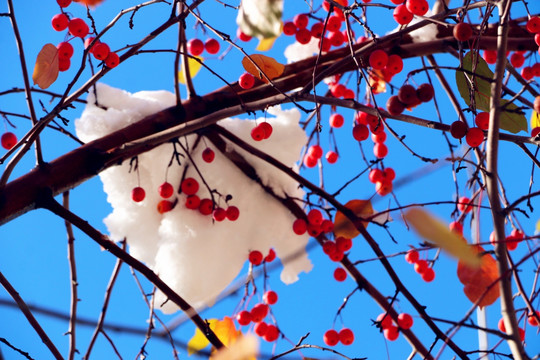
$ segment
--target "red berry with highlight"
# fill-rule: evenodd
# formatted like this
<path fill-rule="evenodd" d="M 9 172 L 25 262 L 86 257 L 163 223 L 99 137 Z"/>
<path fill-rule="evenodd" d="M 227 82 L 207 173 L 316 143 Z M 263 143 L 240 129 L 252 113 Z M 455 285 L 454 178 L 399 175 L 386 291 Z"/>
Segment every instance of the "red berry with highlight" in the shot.
<path fill-rule="evenodd" d="M 199 208 L 201 200 L 200 199 L 197 195 L 189 195 L 186 199 L 185 203 L 185 207 L 192 210 L 196 210 Z"/>
<path fill-rule="evenodd" d="M 405 258 L 406 261 L 411 264 L 415 264 L 419 259 L 419 254 L 417 250 L 411 249 L 406 253 Z"/>
<path fill-rule="evenodd" d="M 84 38 L 89 32 L 89 28 L 85 21 L 83 19 L 79 18 L 73 18 L 75 19 L 71 19 L 68 26 L 70 34 L 76 37 Z"/>
<path fill-rule="evenodd" d="M 283 33 L 288 36 L 290 36 L 296 34 L 297 30 L 297 29 L 296 25 L 292 22 L 285 22 L 283 26 Z"/>
<path fill-rule="evenodd" d="M 278 300 L 278 296 L 276 292 L 271 290 L 268 291 L 263 294 L 263 301 L 268 304 L 271 305 L 275 304 Z"/>
<path fill-rule="evenodd" d="M 204 44 L 204 49 L 210 54 L 216 54 L 218 53 L 220 49 L 220 45 L 218 41 L 216 39 L 210 38 L 211 39 L 207 39 Z"/>
<path fill-rule="evenodd" d="M 193 38 L 195 39 L 190 39 L 187 43 L 187 50 L 190 54 L 194 56 L 198 56 L 201 55 L 205 48 L 204 44 L 201 39 Z"/>
<path fill-rule="evenodd" d="M 420 16 L 424 16 L 427 12 L 429 9 L 429 5 L 427 1 L 425 0 L 407 0 L 406 5 L 407 8 L 412 14 Z"/>
<path fill-rule="evenodd" d="M 324 341 L 326 345 L 330 346 L 334 346 L 338 344 L 339 340 L 339 336 L 338 332 L 333 329 L 329 329 L 331 330 L 326 331 L 323 337 L 323 341 Z"/>
<path fill-rule="evenodd" d="M 215 209 L 212 214 L 214 220 L 219 222 L 223 221 L 226 217 L 226 210 L 222 208 L 219 207 Z"/>
<path fill-rule="evenodd" d="M 329 164 L 333 164 L 337 162 L 338 158 L 338 154 L 336 152 L 332 151 L 328 151 L 325 156 L 326 159 Z"/>
<path fill-rule="evenodd" d="M 293 18 L 293 22 L 295 26 L 299 29 L 305 29 L 307 26 L 309 22 L 309 18 L 308 15 L 304 14 L 298 14 Z"/>
<path fill-rule="evenodd" d="M 522 67 L 525 61 L 524 55 L 518 52 L 515 52 L 511 55 L 510 60 L 511 64 L 516 68 L 518 68 Z"/>
<path fill-rule="evenodd" d="M 402 313 L 398 315 L 398 326 L 402 329 L 406 330 L 411 328 L 413 324 L 413 320 L 412 316 L 406 313 Z"/>
<path fill-rule="evenodd" d="M 430 267 L 429 267 L 425 269 L 425 270 L 421 275 L 422 279 L 426 282 L 430 282 L 434 280 L 435 278 L 435 271 Z"/>
<path fill-rule="evenodd" d="M 165 182 L 159 186 L 158 191 L 158 192 L 161 197 L 166 199 L 172 196 L 174 192 L 174 188 L 173 187 L 170 183 L 166 182 Z"/>
<path fill-rule="evenodd" d="M 362 141 L 366 140 L 369 136 L 369 130 L 367 126 L 362 124 L 357 124 L 353 127 L 352 132 L 353 138 L 358 141 Z"/>
<path fill-rule="evenodd" d="M 467 23 L 461 22 L 454 26 L 453 31 L 453 35 L 455 39 L 462 42 L 467 41 L 472 37 L 473 33 L 471 25 Z"/>
<path fill-rule="evenodd" d="M 536 16 L 534 16 L 529 19 L 526 24 L 526 29 L 531 33 L 536 33 L 540 32 L 540 17 Z"/>
<path fill-rule="evenodd" d="M 69 23 L 69 19 L 66 14 L 61 13 L 54 16 L 53 17 L 51 21 L 52 27 L 57 31 L 62 31 L 68 28 Z"/>
<path fill-rule="evenodd" d="M 346 272 L 343 268 L 339 267 L 334 270 L 334 274 L 333 275 L 335 280 L 341 282 L 345 281 L 347 277 L 347 273 Z"/>
<path fill-rule="evenodd" d="M 485 112 L 480 112 L 476 115 L 475 119 L 475 123 L 477 126 L 479 128 L 483 130 L 488 130 L 489 126 L 489 113 Z"/>
<path fill-rule="evenodd" d="M 63 8 L 67 7 L 71 4 L 72 0 L 56 0 L 59 6 Z"/>
<path fill-rule="evenodd" d="M 244 310 L 242 311 L 241 311 L 237 314 L 236 319 L 239 325 L 244 326 L 249 325 L 252 319 L 251 314 L 249 311 Z"/>
<path fill-rule="evenodd" d="M 344 122 L 344 117 L 340 114 L 335 113 L 331 115 L 329 121 L 330 126 L 334 128 L 339 128 L 343 126 Z"/>
<path fill-rule="evenodd" d="M 354 341 L 354 334 L 352 330 L 347 328 L 343 328 L 339 333 L 339 341 L 344 345 L 351 345 Z"/>
<path fill-rule="evenodd" d="M 393 16 L 395 20 L 398 24 L 403 25 L 409 24 L 412 20 L 414 16 L 407 8 L 405 4 L 400 4 L 402 5 L 399 5 L 394 9 Z"/>
<path fill-rule="evenodd" d="M 72 56 L 74 52 L 73 46 L 68 42 L 62 42 L 57 45 L 59 59 L 60 58 L 70 59 Z"/>
<path fill-rule="evenodd" d="M 469 146 L 473 147 L 477 147 L 481 145 L 483 143 L 484 139 L 484 133 L 480 128 L 476 127 L 469 129 L 466 135 L 466 141 Z"/>
<path fill-rule="evenodd" d="M 384 50 L 378 49 L 377 49 L 370 54 L 369 59 L 369 63 L 372 68 L 375 69 L 381 70 L 382 69 L 387 65 L 388 61 L 388 56 Z"/>
<path fill-rule="evenodd" d="M 249 253 L 249 262 L 254 265 L 256 266 L 261 264 L 263 260 L 263 256 L 261 252 L 257 250 L 254 250 Z"/>
<path fill-rule="evenodd" d="M 109 54 L 110 50 L 109 46 L 105 43 L 98 43 L 93 46 L 93 50 L 92 53 L 97 60 L 105 60 Z"/>
<path fill-rule="evenodd" d="M 181 191 L 187 195 L 192 195 L 196 194 L 199 189 L 199 184 L 196 179 L 189 177 L 191 178 L 186 178 L 182 181 L 181 186 Z"/>
<path fill-rule="evenodd" d="M 136 187 L 132 189 L 132 191 L 131 196 L 133 201 L 136 202 L 142 202 L 145 198 L 145 190 L 141 187 Z"/>
<path fill-rule="evenodd" d="M 399 336 L 399 329 L 395 326 L 391 326 L 383 330 L 383 334 L 386 339 L 390 341 L 395 341 Z"/>
<path fill-rule="evenodd" d="M 266 333 L 263 337 L 265 341 L 269 342 L 273 342 L 277 340 L 279 337 L 279 331 L 277 327 L 275 325 L 269 324 L 267 327 Z"/>
<path fill-rule="evenodd" d="M 245 89 L 249 89 L 253 87 L 255 83 L 255 80 L 252 74 L 245 72 L 247 73 L 243 73 L 239 78 L 238 83 L 241 88 Z"/>
<path fill-rule="evenodd" d="M 258 141 L 262 141 L 265 137 L 265 132 L 263 128 L 258 125 L 251 130 L 251 136 L 253 140 Z"/>
<path fill-rule="evenodd" d="M 163 200 L 159 202 L 157 206 L 157 211 L 161 214 L 171 211 L 173 209 L 174 205 L 171 201 L 165 200 Z"/>

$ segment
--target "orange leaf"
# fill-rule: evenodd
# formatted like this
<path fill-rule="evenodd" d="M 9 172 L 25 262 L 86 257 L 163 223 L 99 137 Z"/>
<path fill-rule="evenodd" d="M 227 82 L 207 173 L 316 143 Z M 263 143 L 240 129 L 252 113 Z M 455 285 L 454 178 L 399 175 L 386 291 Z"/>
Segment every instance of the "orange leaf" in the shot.
<path fill-rule="evenodd" d="M 253 55 L 244 57 L 242 64 L 245 70 L 251 74 L 255 77 L 261 80 L 266 83 L 268 83 L 266 77 L 267 77 L 271 80 L 279 76 L 283 73 L 285 66 L 279 63 L 271 57 L 259 54 L 255 54 Z M 265 77 L 261 72 L 261 70 L 267 76 Z"/>
<path fill-rule="evenodd" d="M 57 79 L 59 71 L 58 58 L 58 52 L 57 47 L 49 43 L 44 45 L 37 57 L 37 58 L 32 77 L 34 83 L 38 85 L 41 89 L 46 89 Z"/>
<path fill-rule="evenodd" d="M 374 94 L 377 94 L 386 92 L 386 81 L 384 80 L 384 76 L 382 72 L 379 70 L 374 70 L 374 71 L 369 77 L 369 83 Z"/>
<path fill-rule="evenodd" d="M 359 232 L 353 223 L 342 213 L 338 211 L 335 216 L 334 223 L 334 235 L 336 238 L 340 236 L 352 239 L 359 235 Z M 354 212 L 357 216 L 362 218 L 366 218 L 374 214 L 374 211 L 371 202 L 368 200 L 351 200 L 345 204 L 345 207 L 349 209 Z M 362 225 L 366 228 L 369 222 L 363 220 Z"/>
<path fill-rule="evenodd" d="M 480 267 L 476 268 L 466 265 L 461 261 L 458 262 L 457 274 L 460 281 L 464 286 L 464 293 L 471 302 L 475 303 L 483 296 L 482 300 L 477 304 L 481 307 L 487 306 L 493 304 L 499 296 L 499 284 L 496 282 L 499 277 L 496 260 L 489 254 L 484 254 L 481 259 L 481 263 Z M 472 245 L 472 249 L 477 253 L 481 253 L 485 251 L 480 245 Z M 489 287 L 489 286 L 495 282 L 493 286 Z"/>
<path fill-rule="evenodd" d="M 236 330 L 233 320 L 229 317 L 224 317 L 223 320 L 213 319 L 207 320 L 210 328 L 222 342 L 226 346 L 228 346 L 236 341 L 239 336 L 241 336 L 241 331 Z M 199 328 L 196 328 L 195 334 L 188 343 L 188 355 L 191 355 L 203 349 L 209 345 L 209 341 Z"/>
<path fill-rule="evenodd" d="M 83 5 L 94 6 L 101 4 L 104 0 L 74 0 L 74 2 L 77 2 Z"/>

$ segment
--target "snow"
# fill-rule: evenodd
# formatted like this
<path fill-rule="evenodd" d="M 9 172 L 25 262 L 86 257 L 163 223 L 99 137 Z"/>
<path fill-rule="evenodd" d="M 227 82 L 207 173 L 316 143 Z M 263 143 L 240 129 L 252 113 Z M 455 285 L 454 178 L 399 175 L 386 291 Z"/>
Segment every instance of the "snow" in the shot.
<path fill-rule="evenodd" d="M 172 211 L 159 215 L 156 206 L 161 199 L 156 189 L 166 180 L 178 189 L 185 165 L 189 165 L 186 176 L 199 180 L 200 188 L 197 194 L 200 198 L 210 198 L 210 194 L 187 157 L 167 168 L 173 152 L 173 144 L 165 144 L 138 156 L 140 185 L 146 190 L 146 199 L 139 204 L 131 200 L 131 190 L 139 184 L 136 171 L 130 172 L 129 160 L 100 174 L 108 201 L 114 210 L 104 220 L 113 241 L 127 239 L 131 255 L 144 262 L 181 296 L 194 306 L 211 305 L 219 294 L 237 277 L 244 265 L 251 250 L 260 250 L 265 256 L 272 247 L 281 259 L 305 249 L 309 236 L 297 236 L 292 230 L 293 215 L 278 201 L 264 191 L 259 184 L 247 177 L 207 140 L 201 142 L 194 148 L 195 134 L 179 140 L 191 150 L 191 157 L 211 189 L 216 190 L 224 196 L 214 195 L 218 205 L 224 208 L 233 204 L 241 210 L 237 221 L 214 222 L 210 217 L 184 207 L 186 195 L 175 193 L 170 200 L 178 199 L 178 203 Z M 80 119 L 76 120 L 77 135 L 86 142 L 120 129 L 158 111 L 174 105 L 175 99 L 172 93 L 164 91 L 144 91 L 133 94 L 102 84 L 97 84 L 98 103 L 107 109 L 96 106 L 94 95 L 90 92 L 87 105 Z M 300 114 L 297 109 L 285 110 L 275 107 L 268 110 L 266 119 L 273 127 L 273 134 L 269 139 L 258 142 L 251 139 L 250 131 L 260 120 L 224 119 L 218 123 L 248 143 L 268 153 L 293 169 L 307 138 L 305 133 L 299 126 Z M 292 179 L 263 161 L 230 144 L 226 151 L 236 150 L 255 168 L 262 183 L 272 188 L 277 195 L 303 198 L 304 193 Z M 283 265 L 281 280 L 288 284 L 297 280 L 300 273 L 311 271 L 312 265 L 305 252 Z M 178 311 L 178 307 L 160 294 L 155 304 L 165 303 L 161 309 L 167 313 Z M 201 160 L 201 153 L 207 146 L 212 147 L 216 154 L 215 160 L 209 164 Z M 224 197 L 228 194 L 233 197 L 227 204 Z"/>
<path fill-rule="evenodd" d="M 312 37 L 309 43 L 305 44 L 301 44 L 295 41 L 295 42 L 287 47 L 284 52 L 288 64 L 302 60 L 310 57 L 319 53 L 319 40 Z"/>

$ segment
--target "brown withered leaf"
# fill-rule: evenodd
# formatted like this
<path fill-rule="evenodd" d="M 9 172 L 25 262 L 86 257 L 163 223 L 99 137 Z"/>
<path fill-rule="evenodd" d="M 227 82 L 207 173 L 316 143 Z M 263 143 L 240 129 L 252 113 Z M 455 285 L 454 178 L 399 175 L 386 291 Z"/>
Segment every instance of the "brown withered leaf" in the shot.
<path fill-rule="evenodd" d="M 342 213 L 338 211 L 335 216 L 334 223 L 334 235 L 336 238 L 341 236 L 343 237 L 352 239 L 359 235 L 359 232 L 353 223 Z M 346 203 L 344 206 L 354 212 L 358 217 L 362 218 L 366 218 L 374 214 L 374 211 L 371 202 L 368 200 L 362 200 L 354 199 Z M 368 223 L 369 222 L 365 221 L 361 224 L 365 227 L 363 228 L 367 227 Z"/>
<path fill-rule="evenodd" d="M 255 54 L 248 57 L 247 56 L 242 60 L 242 64 L 245 70 L 251 74 L 256 78 L 268 84 L 267 76 L 271 80 L 279 76 L 283 73 L 285 66 L 277 61 L 271 57 L 259 54 Z M 260 71 L 253 63 L 256 63 L 259 68 L 263 71 L 266 77 Z"/>
<path fill-rule="evenodd" d="M 57 47 L 49 43 L 44 45 L 37 57 L 32 77 L 34 83 L 38 85 L 42 89 L 46 89 L 57 79 L 59 71 L 58 56 L 58 52 Z"/>

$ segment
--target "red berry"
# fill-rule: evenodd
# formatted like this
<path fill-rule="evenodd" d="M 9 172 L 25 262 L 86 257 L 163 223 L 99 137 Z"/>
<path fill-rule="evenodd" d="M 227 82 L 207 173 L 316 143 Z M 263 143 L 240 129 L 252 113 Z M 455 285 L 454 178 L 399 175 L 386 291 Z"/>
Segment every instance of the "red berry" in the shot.
<path fill-rule="evenodd" d="M 405 109 L 405 104 L 399 100 L 399 96 L 393 95 L 387 101 L 386 105 L 388 113 L 389 113 L 394 116 L 396 115 L 400 115 Z"/>
<path fill-rule="evenodd" d="M 380 327 L 383 329 L 386 329 L 392 326 L 393 326 L 393 322 L 389 314 L 387 313 L 382 313 L 380 314 L 379 314 L 376 320 L 376 321 L 380 323 Z"/>
<path fill-rule="evenodd" d="M 388 62 L 386 68 L 390 70 L 390 72 L 394 75 L 400 73 L 403 69 L 403 62 L 402 58 L 398 55 L 396 54 L 389 55 Z"/>
<path fill-rule="evenodd" d="M 323 252 L 326 254 L 330 256 L 330 255 L 335 253 L 339 251 L 336 244 L 332 241 L 325 241 L 322 246 Z"/>
<path fill-rule="evenodd" d="M 239 217 L 239 209 L 235 206 L 229 206 L 226 210 L 226 216 L 228 220 L 232 221 L 236 221 Z"/>
<path fill-rule="evenodd" d="M 308 154 L 307 153 L 303 160 L 304 165 L 309 168 L 312 168 L 316 166 L 318 162 L 318 159 Z"/>
<path fill-rule="evenodd" d="M 540 17 L 536 16 L 534 16 L 529 19 L 526 24 L 526 29 L 531 33 L 536 33 L 540 32 Z"/>
<path fill-rule="evenodd" d="M 497 59 L 497 52 L 494 50 L 484 50 L 483 55 L 484 60 L 489 64 L 495 64 Z"/>
<path fill-rule="evenodd" d="M 463 233 L 463 226 L 460 222 L 454 221 L 449 224 L 449 229 L 454 232 L 460 235 L 464 234 Z"/>
<path fill-rule="evenodd" d="M 193 38 L 195 39 L 190 39 L 187 43 L 187 50 L 190 54 L 194 56 L 198 56 L 201 55 L 205 48 L 204 44 L 201 39 Z"/>
<path fill-rule="evenodd" d="M 532 129 L 531 132 L 531 137 L 536 137 L 539 133 L 540 135 L 540 127 L 536 127 Z"/>
<path fill-rule="evenodd" d="M 378 49 L 377 49 L 370 54 L 369 59 L 369 63 L 372 68 L 381 70 L 382 69 L 387 65 L 388 61 L 388 56 L 384 50 Z"/>
<path fill-rule="evenodd" d="M 241 88 L 245 89 L 249 89 L 253 87 L 255 83 L 255 80 L 252 74 L 245 72 L 247 73 L 243 73 L 239 78 L 238 83 Z"/>
<path fill-rule="evenodd" d="M 471 201 L 470 200 L 468 197 L 463 196 L 459 198 L 457 208 L 458 206 L 458 210 L 464 213 L 468 213 L 468 212 L 472 211 L 472 206 L 470 206 Z"/>
<path fill-rule="evenodd" d="M 336 248 L 336 251 L 330 254 L 329 253 L 329 257 L 332 261 L 336 262 L 340 262 L 344 257 L 344 253 L 340 251 Z"/>
<path fill-rule="evenodd" d="M 76 37 L 84 38 L 89 32 L 89 28 L 85 21 L 83 19 L 79 18 L 74 18 L 72 19 L 71 19 L 68 26 L 70 34 Z"/>
<path fill-rule="evenodd" d="M 87 37 L 84 42 L 84 45 L 85 49 L 88 49 L 91 43 L 94 41 L 95 37 Z M 89 53 L 93 53 L 94 46 L 99 43 L 100 43 L 99 39 L 92 47 L 90 50 L 88 50 Z"/>
<path fill-rule="evenodd" d="M 453 35 L 455 39 L 462 42 L 467 41 L 472 37 L 473 33 L 471 25 L 467 23 L 462 22 L 453 27 Z"/>
<path fill-rule="evenodd" d="M 254 306 L 251 311 L 251 315 L 252 321 L 257 323 L 260 322 L 267 316 L 269 309 L 268 305 L 261 303 L 259 303 Z"/>
<path fill-rule="evenodd" d="M 141 187 L 136 187 L 132 189 L 132 192 L 131 196 L 133 201 L 136 202 L 140 202 L 144 200 L 145 198 L 145 190 Z"/>
<path fill-rule="evenodd" d="M 246 42 L 250 41 L 252 38 L 252 37 L 244 33 L 239 29 L 237 29 L 237 36 L 241 41 Z"/>
<path fill-rule="evenodd" d="M 74 52 L 73 46 L 68 42 L 62 42 L 57 45 L 59 59 L 60 58 L 70 59 L 72 56 Z"/>
<path fill-rule="evenodd" d="M 118 54 L 114 52 L 109 52 L 109 53 L 105 60 L 105 65 L 110 68 L 114 68 L 119 64 L 120 60 Z"/>
<path fill-rule="evenodd" d="M 161 214 L 171 211 L 174 207 L 174 204 L 170 201 L 166 200 L 162 200 L 158 203 L 157 207 L 157 211 Z"/>
<path fill-rule="evenodd" d="M 421 275 L 422 279 L 426 282 L 430 282 L 434 280 L 435 276 L 435 271 L 430 267 L 429 267 L 425 269 L 425 270 Z"/>
<path fill-rule="evenodd" d="M 385 167 L 383 174 L 384 172 L 384 178 L 389 181 L 391 181 L 395 179 L 395 172 L 392 167 L 387 167 L 386 169 Z"/>
<path fill-rule="evenodd" d="M 325 156 L 326 159 L 329 164 L 333 164 L 337 162 L 338 158 L 338 154 L 336 152 L 332 151 L 328 151 Z"/>
<path fill-rule="evenodd" d="M 321 232 L 325 233 L 329 233 L 333 232 L 334 228 L 334 225 L 332 221 L 328 219 L 324 219 L 320 226 L 321 230 Z"/>
<path fill-rule="evenodd" d="M 527 320 L 530 325 L 533 326 L 538 326 L 539 324 L 538 320 L 537 319 L 534 315 L 535 314 L 529 313 Z M 536 310 L 535 312 L 538 318 L 539 316 L 540 318 L 540 311 Z"/>
<path fill-rule="evenodd" d="M 310 33 L 312 37 L 317 39 L 321 39 L 323 33 L 324 25 L 322 22 L 318 22 L 314 24 L 313 24 L 311 28 Z"/>
<path fill-rule="evenodd" d="M 505 323 L 504 322 L 503 318 L 501 318 L 498 322 L 498 329 L 502 332 L 506 333 Z"/>
<path fill-rule="evenodd" d="M 344 118 L 341 114 L 335 113 L 331 115 L 329 121 L 331 127 L 336 128 L 340 128 L 344 123 Z"/>
<path fill-rule="evenodd" d="M 404 84 L 399 90 L 397 96 L 400 102 L 406 105 L 416 104 L 419 100 L 417 95 L 417 91 L 413 86 L 409 84 Z"/>
<path fill-rule="evenodd" d="M 226 210 L 220 207 L 219 207 L 214 210 L 212 215 L 214 220 L 219 222 L 223 221 L 226 217 Z"/>
<path fill-rule="evenodd" d="M 264 257 L 264 261 L 268 263 L 274 261 L 276 257 L 276 253 L 275 253 L 274 249 L 271 248 L 269 251 L 269 252 L 265 258 Z"/>
<path fill-rule="evenodd" d="M 415 15 L 422 16 L 426 14 L 429 8 L 429 3 L 425 0 L 407 0 L 406 5 L 407 9 L 413 14 Z"/>
<path fill-rule="evenodd" d="M 331 32 L 328 38 L 332 46 L 338 47 L 342 45 L 345 41 L 345 39 L 342 33 L 338 31 L 336 32 Z"/>
<path fill-rule="evenodd" d="M 316 237 L 320 235 L 322 231 L 321 227 L 320 225 L 312 224 L 308 224 L 307 227 L 307 233 L 312 237 Z"/>
<path fill-rule="evenodd" d="M 338 84 L 335 84 L 330 87 L 330 91 L 333 96 L 337 98 L 341 97 L 345 94 L 346 88 L 343 84 L 336 83 Z"/>
<path fill-rule="evenodd" d="M 165 182 L 159 186 L 158 191 L 158 192 L 161 197 L 166 199 L 172 196 L 174 192 L 174 188 L 173 187 L 170 183 L 166 182 Z"/>
<path fill-rule="evenodd" d="M 105 43 L 98 43 L 93 46 L 93 50 L 92 53 L 97 60 L 105 60 L 109 54 L 110 50 L 109 46 Z"/>
<path fill-rule="evenodd" d="M 418 87 L 416 91 L 418 99 L 422 102 L 428 102 L 432 100 L 434 96 L 434 90 L 432 85 L 428 83 L 423 83 Z"/>
<path fill-rule="evenodd" d="M 292 22 L 288 21 L 290 22 L 285 22 L 283 26 L 283 33 L 288 36 L 290 36 L 296 34 L 297 30 L 297 29 L 296 25 Z"/>
<path fill-rule="evenodd" d="M 263 294 L 263 301 L 267 304 L 272 305 L 278 302 L 278 296 L 276 292 L 271 290 L 268 291 Z"/>
<path fill-rule="evenodd" d="M 308 15 L 304 14 L 298 14 L 293 18 L 293 22 L 295 26 L 299 29 L 305 29 L 307 26 L 309 22 L 309 18 Z"/>
<path fill-rule="evenodd" d="M 210 38 L 205 41 L 204 48 L 209 54 L 216 54 L 218 53 L 220 49 L 220 45 L 218 41 L 216 39 Z"/>
<path fill-rule="evenodd" d="M 373 133 L 371 134 L 371 138 L 374 143 L 383 143 L 385 142 L 387 137 L 386 132 L 382 131 L 383 132 Z"/>
<path fill-rule="evenodd" d="M 413 320 L 412 316 L 406 313 L 402 313 L 398 315 L 398 326 L 402 329 L 406 330 L 411 328 L 413 324 Z"/>
<path fill-rule="evenodd" d="M 199 184 L 196 179 L 189 177 L 191 178 L 186 178 L 182 181 L 181 186 L 181 191 L 187 195 L 192 195 L 196 194 L 199 189 Z"/>
<path fill-rule="evenodd" d="M 534 39 L 536 44 L 540 47 L 540 33 L 536 33 Z"/>
<path fill-rule="evenodd" d="M 415 271 L 420 274 L 424 273 L 429 266 L 428 267 L 428 263 L 426 260 L 420 259 L 415 262 L 414 267 Z"/>
<path fill-rule="evenodd" d="M 457 120 L 451 124 L 450 131 L 451 135 L 456 139 L 460 139 L 466 136 L 467 132 L 467 127 L 465 123 L 459 120 Z"/>
<path fill-rule="evenodd" d="M 347 277 L 347 273 L 346 272 L 343 268 L 339 267 L 337 268 L 336 268 L 333 275 L 335 280 L 340 282 L 345 281 Z"/>
<path fill-rule="evenodd" d="M 366 140 L 369 136 L 369 130 L 367 126 L 362 124 L 357 124 L 353 127 L 352 132 L 353 138 L 358 141 L 362 141 Z"/>
<path fill-rule="evenodd" d="M 334 346 L 338 344 L 339 340 L 339 336 L 338 332 L 333 329 L 329 329 L 331 330 L 326 331 L 323 337 L 323 341 L 324 341 L 326 345 L 330 346 Z"/>
<path fill-rule="evenodd" d="M 518 68 L 522 67 L 525 61 L 525 60 L 524 56 L 521 53 L 515 52 L 511 55 L 510 60 L 511 64 L 516 68 Z"/>
<path fill-rule="evenodd" d="M 406 253 L 405 258 L 406 261 L 411 264 L 415 264 L 419 259 L 419 254 L 417 250 L 411 249 Z"/>
<path fill-rule="evenodd" d="M 533 68 L 529 66 L 525 66 L 527 67 L 522 68 L 521 72 L 521 76 L 522 76 L 524 80 L 528 81 L 532 79 L 535 75 Z"/>
<path fill-rule="evenodd" d="M 391 193 L 393 189 L 393 185 L 391 181 L 383 180 L 385 181 L 380 181 L 375 183 L 375 189 L 379 196 L 385 196 Z"/>
<path fill-rule="evenodd" d="M 58 5 L 63 8 L 67 7 L 71 4 L 72 0 L 57 0 Z"/>
<path fill-rule="evenodd" d="M 254 250 L 249 253 L 249 262 L 254 265 L 256 266 L 261 264 L 263 260 L 263 256 L 261 252 L 257 250 Z"/>
<path fill-rule="evenodd" d="M 60 58 L 59 56 L 59 71 L 66 71 L 70 68 L 71 62 L 69 58 Z"/>
<path fill-rule="evenodd" d="M 271 124 L 267 122 L 263 122 L 258 125 L 263 129 L 264 133 L 264 139 L 268 139 L 271 135 L 273 131 L 273 128 Z"/>
<path fill-rule="evenodd" d="M 386 145 L 383 143 L 375 143 L 374 146 L 373 151 L 374 155 L 378 158 L 382 158 L 386 157 L 388 153 L 388 149 Z"/>
<path fill-rule="evenodd" d="M 338 18 L 340 17 L 338 16 L 333 15 L 329 17 L 326 27 L 328 32 L 338 32 L 340 29 L 342 25 L 342 19 Z"/>
<path fill-rule="evenodd" d="M 386 339 L 390 341 L 395 341 L 399 336 L 399 329 L 395 326 L 391 325 L 393 326 L 387 327 L 389 328 L 384 329 L 383 334 Z"/>
<path fill-rule="evenodd" d="M 207 198 L 200 200 L 199 209 L 198 207 L 199 212 L 203 215 L 209 215 L 213 213 L 214 204 L 212 200 Z"/>
<path fill-rule="evenodd" d="M 251 136 L 253 140 L 258 141 L 262 141 L 265 137 L 265 132 L 263 128 L 259 125 L 256 125 L 251 131 Z"/>
<path fill-rule="evenodd" d="M 57 14 L 52 18 L 51 23 L 53 28 L 57 31 L 62 31 L 68 28 L 69 20 L 69 19 L 66 14 L 61 13 Z"/>
<path fill-rule="evenodd" d="M 199 208 L 201 200 L 200 199 L 197 195 L 190 195 L 186 198 L 185 207 L 192 210 L 196 210 Z"/>
<path fill-rule="evenodd" d="M 534 74 L 535 77 L 540 77 L 540 63 L 536 62 L 538 63 L 535 63 L 532 67 Z"/>
<path fill-rule="evenodd" d="M 344 99 L 354 99 L 355 97 L 355 93 L 354 91 L 350 89 L 346 89 L 343 96 Z"/>
<path fill-rule="evenodd" d="M 375 168 L 376 169 L 372 169 L 369 174 L 369 181 L 373 183 L 376 183 L 384 180 L 384 173 L 381 169 Z"/>
<path fill-rule="evenodd" d="M 393 16 L 396 22 L 401 25 L 405 25 L 411 22 L 413 18 L 413 14 L 407 9 L 406 5 L 402 4 L 400 5 L 399 5 L 394 9 Z"/>
<path fill-rule="evenodd" d="M 277 340 L 279 336 L 279 331 L 277 327 L 275 325 L 269 324 L 267 327 L 266 333 L 263 337 L 265 341 L 269 342 L 273 342 Z"/>
<path fill-rule="evenodd" d="M 298 29 L 295 35 L 295 38 L 298 43 L 303 44 L 308 44 L 311 40 L 311 32 L 308 30 L 304 28 L 299 28 L 301 29 Z"/>
<path fill-rule="evenodd" d="M 475 118 L 475 123 L 477 126 L 479 128 L 483 130 L 488 130 L 489 126 L 489 113 L 485 112 L 481 112 L 477 114 Z"/>
<path fill-rule="evenodd" d="M 339 236 L 335 241 L 337 251 L 341 252 L 345 252 L 349 251 L 352 247 L 352 239 Z"/>
<path fill-rule="evenodd" d="M 339 333 L 339 341 L 344 345 L 351 345 L 354 341 L 354 335 L 353 331 L 347 328 L 343 328 Z"/>
<path fill-rule="evenodd" d="M 475 127 L 469 129 L 466 135 L 466 141 L 469 146 L 473 147 L 477 147 L 483 143 L 484 139 L 484 132 L 479 128 Z"/>
<path fill-rule="evenodd" d="M 251 313 L 248 311 L 244 310 L 242 311 L 241 311 L 237 314 L 236 319 L 239 324 L 239 325 L 244 326 L 249 325 L 251 321 Z"/>
<path fill-rule="evenodd" d="M 321 146 L 316 144 L 310 146 L 307 153 L 308 155 L 314 157 L 318 159 L 322 157 L 323 154 L 323 150 Z"/>
<path fill-rule="evenodd" d="M 214 160 L 215 156 L 215 155 L 214 151 L 211 148 L 207 148 L 203 150 L 202 154 L 202 158 L 205 162 L 210 163 Z"/>
<path fill-rule="evenodd" d="M 267 325 L 266 323 L 261 321 L 254 326 L 254 331 L 258 336 L 262 337 L 266 334 L 267 330 Z"/>

